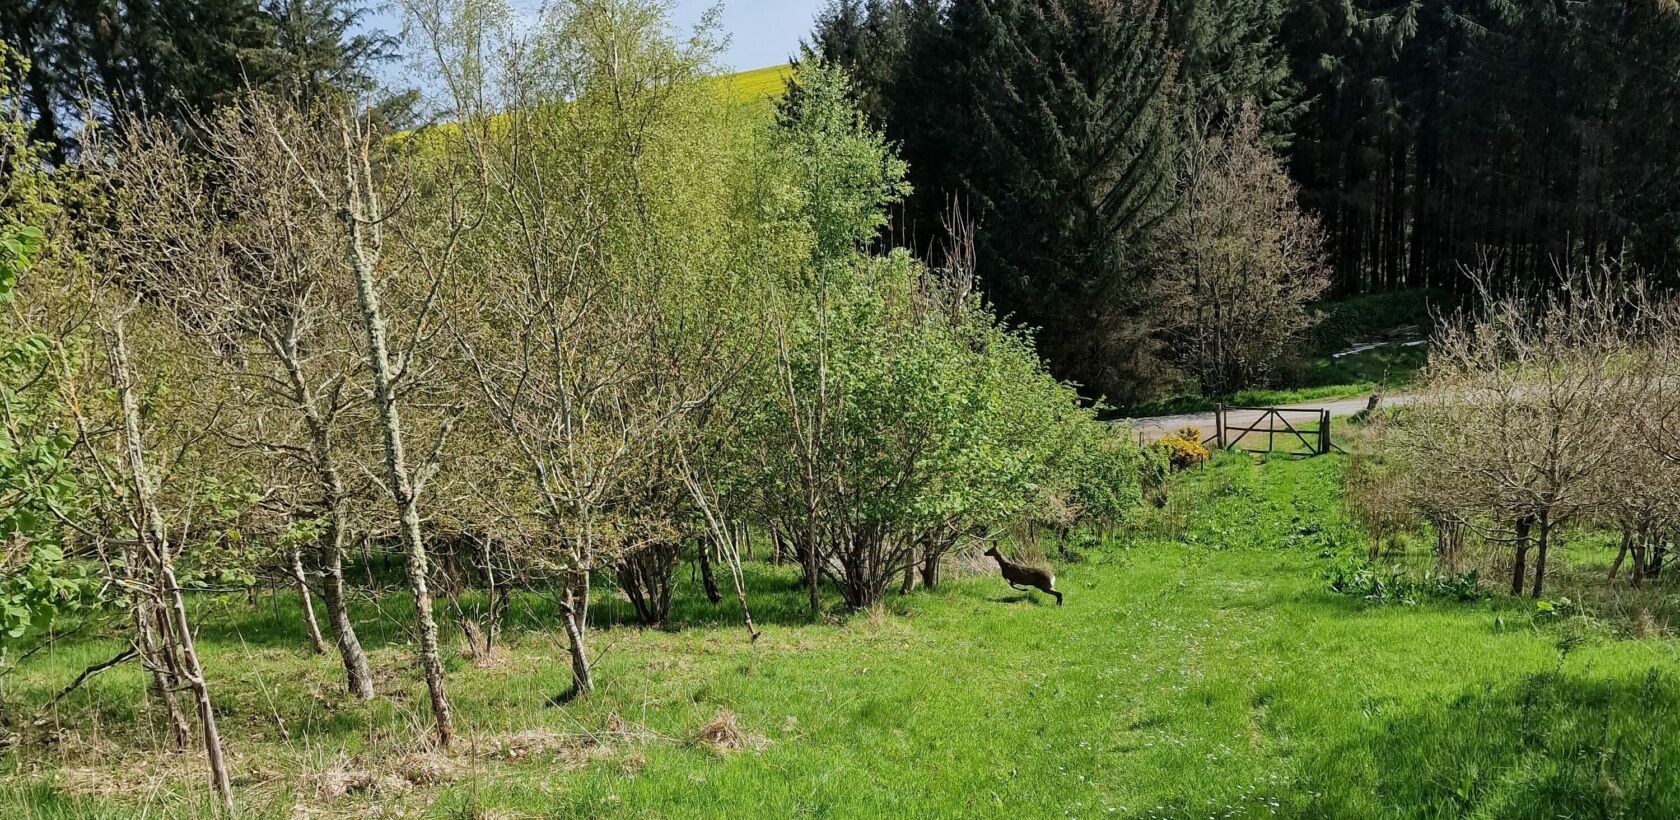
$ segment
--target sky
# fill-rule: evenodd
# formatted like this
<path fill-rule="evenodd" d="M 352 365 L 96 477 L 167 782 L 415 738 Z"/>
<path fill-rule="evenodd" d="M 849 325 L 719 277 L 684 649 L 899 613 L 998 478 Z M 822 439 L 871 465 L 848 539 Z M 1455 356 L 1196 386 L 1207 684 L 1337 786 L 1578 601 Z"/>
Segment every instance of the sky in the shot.
<path fill-rule="evenodd" d="M 682 33 L 690 30 L 706 11 L 716 5 L 722 5 L 721 26 L 730 41 L 720 58 L 723 68 L 742 71 L 785 63 L 795 52 L 801 39 L 808 36 L 817 13 L 826 4 L 825 0 L 675 0 L 674 22 Z M 393 8 L 384 8 L 369 16 L 365 24 L 397 35 L 401 29 L 401 13 Z M 406 66 L 393 69 L 386 82 L 412 87 L 419 84 Z M 509 0 L 516 11 L 533 11 L 541 6 L 541 0 Z"/>
<path fill-rule="evenodd" d="M 722 28 L 730 37 L 730 43 L 721 59 L 726 67 L 738 71 L 764 67 L 785 63 L 794 53 L 801 39 L 809 36 L 815 16 L 825 4 L 824 0 L 723 0 Z M 678 26 L 684 29 L 690 28 L 708 8 L 716 4 L 717 0 L 677 0 L 675 17 Z"/>

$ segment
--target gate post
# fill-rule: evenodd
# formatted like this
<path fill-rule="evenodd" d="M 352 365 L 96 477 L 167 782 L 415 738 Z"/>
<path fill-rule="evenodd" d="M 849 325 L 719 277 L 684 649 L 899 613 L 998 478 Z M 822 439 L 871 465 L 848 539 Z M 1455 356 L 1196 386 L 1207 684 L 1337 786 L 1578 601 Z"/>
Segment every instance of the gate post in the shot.
<path fill-rule="evenodd" d="M 1331 436 L 1331 417 L 1328 409 L 1322 409 L 1320 413 L 1319 447 L 1318 449 L 1320 455 L 1328 454 L 1330 450 Z"/>
<path fill-rule="evenodd" d="M 1216 404 L 1216 429 L 1215 434 L 1217 449 L 1226 449 L 1225 414 L 1225 406 L 1221 403 Z"/>

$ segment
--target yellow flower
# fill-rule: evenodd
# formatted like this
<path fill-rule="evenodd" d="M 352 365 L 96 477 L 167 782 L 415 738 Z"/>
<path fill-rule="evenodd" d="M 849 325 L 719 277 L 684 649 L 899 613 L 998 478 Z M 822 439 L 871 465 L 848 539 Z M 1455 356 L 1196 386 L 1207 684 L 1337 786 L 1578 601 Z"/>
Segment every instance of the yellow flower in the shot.
<path fill-rule="evenodd" d="M 1209 459 L 1211 453 L 1202 445 L 1199 428 L 1187 427 L 1174 434 L 1163 438 L 1155 442 L 1153 446 L 1162 451 L 1166 456 L 1171 467 L 1175 470 L 1180 470 L 1201 465 Z"/>

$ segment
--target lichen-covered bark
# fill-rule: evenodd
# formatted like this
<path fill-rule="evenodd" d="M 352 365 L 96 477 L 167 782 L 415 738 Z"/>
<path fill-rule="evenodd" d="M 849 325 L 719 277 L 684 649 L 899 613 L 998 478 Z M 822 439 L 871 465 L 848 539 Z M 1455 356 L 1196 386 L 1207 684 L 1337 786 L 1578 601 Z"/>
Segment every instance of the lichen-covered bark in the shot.
<path fill-rule="evenodd" d="M 230 815 L 234 812 L 232 791 L 209 689 L 198 656 L 181 588 L 175 574 L 165 526 L 154 497 L 155 489 L 146 470 L 138 404 L 133 389 L 132 369 L 129 362 L 122 322 L 119 317 L 112 328 L 110 354 L 111 380 L 118 396 L 122 417 L 127 466 L 132 487 L 134 512 L 139 524 L 140 551 L 153 568 L 157 586 L 149 593 L 162 600 L 165 612 L 161 651 L 172 659 L 179 653 L 180 674 L 194 695 L 212 783 L 224 810 Z"/>
<path fill-rule="evenodd" d="M 380 423 L 384 447 L 387 485 L 398 513 L 399 534 L 408 556 L 407 576 L 414 599 L 419 661 L 433 710 L 439 747 L 448 747 L 454 734 L 452 712 L 447 695 L 433 605 L 427 583 L 428 559 L 422 538 L 416 488 L 407 463 L 403 430 L 396 395 L 396 374 L 388 351 L 386 331 L 375 283 L 375 263 L 367 247 L 364 235 L 371 216 L 362 214 L 359 205 L 361 186 L 368 183 L 367 174 L 357 176 L 347 134 L 345 178 L 348 200 L 342 213 L 348 230 L 348 255 L 354 277 L 374 388 L 374 403 Z"/>

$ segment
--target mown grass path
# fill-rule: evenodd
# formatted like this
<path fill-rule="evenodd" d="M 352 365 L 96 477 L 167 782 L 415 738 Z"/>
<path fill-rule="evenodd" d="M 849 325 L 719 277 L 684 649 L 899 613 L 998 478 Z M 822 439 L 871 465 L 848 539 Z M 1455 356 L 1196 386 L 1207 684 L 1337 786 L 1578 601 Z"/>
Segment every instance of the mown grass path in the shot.
<path fill-rule="evenodd" d="M 973 577 L 831 625 L 802 624 L 794 579 L 766 568 L 753 574 L 765 638 L 751 645 L 724 605 L 684 598 L 669 632 L 609 626 L 619 608 L 598 610 L 601 694 L 563 708 L 544 703 L 567 680 L 564 653 L 544 631 L 515 631 L 507 654 L 485 669 L 454 659 L 451 684 L 469 738 L 432 781 L 395 789 L 376 783 L 343 796 L 322 795 L 320 773 L 333 768 L 401 772 L 424 731 L 422 687 L 410 678 L 399 633 L 369 630 L 386 700 L 356 707 L 338 702 L 330 659 L 307 656 L 285 613 L 238 608 L 201 639 L 222 694 L 246 806 L 253 816 L 350 815 L 372 810 L 440 816 L 820 817 L 1426 817 L 1675 816 L 1680 813 L 1680 677 L 1671 640 L 1614 640 L 1587 626 L 1533 618 L 1533 604 L 1494 600 L 1387 607 L 1328 592 L 1318 572 L 1349 535 L 1335 507 L 1335 457 L 1255 466 L 1233 459 L 1190 480 L 1180 500 L 1196 508 L 1182 532 L 1082 551 L 1088 560 L 1057 567 L 1067 605 L 1012 591 L 995 578 Z M 151 792 L 95 788 L 89 772 L 132 778 L 142 739 L 123 732 L 140 678 L 130 669 L 107 676 L 62 709 L 71 726 L 61 758 L 18 759 L 0 792 L 0 817 L 177 815 L 200 809 L 194 758 L 164 771 Z M 702 728 L 725 712 L 734 714 L 742 748 L 726 752 L 698 739 Z M 514 755 L 512 737 L 595 737 Z M 104 750 L 96 760 L 70 753 L 75 744 Z M 518 618 L 535 627 L 546 613 L 526 607 Z M 46 670 L 34 669 L 26 685 L 43 688 Z M 277 715 L 293 737 L 279 738 Z"/>

